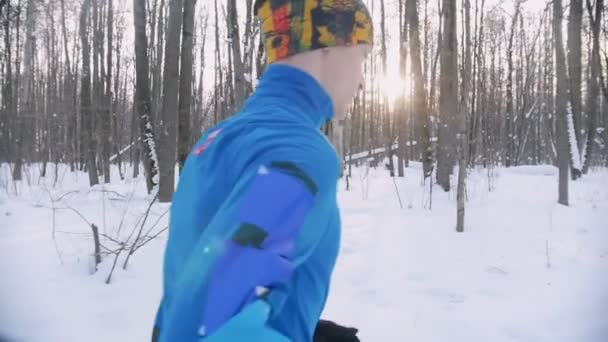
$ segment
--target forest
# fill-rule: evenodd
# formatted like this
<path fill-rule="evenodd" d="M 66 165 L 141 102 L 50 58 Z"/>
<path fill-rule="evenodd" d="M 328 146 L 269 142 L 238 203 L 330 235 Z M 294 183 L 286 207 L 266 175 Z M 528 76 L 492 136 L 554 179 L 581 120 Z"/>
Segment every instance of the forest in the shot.
<path fill-rule="evenodd" d="M 446 191 L 461 185 L 459 193 L 464 196 L 466 170 L 481 167 L 551 164 L 559 166 L 559 203 L 568 204 L 567 182 L 584 176 L 591 167 L 608 164 L 608 22 L 604 0 L 582 0 L 560 1 L 520 0 L 501 2 L 490 0 L 367 0 L 375 22 L 375 42 L 372 56 L 365 62 L 365 86 L 352 103 L 346 120 L 328 123 L 324 129 L 344 161 L 346 178 L 352 166 L 368 161 L 377 166 L 381 156 L 397 156 L 396 164 L 390 157 L 386 166 L 391 176 L 402 177 L 410 161 L 423 162 L 424 178 Z M 20 180 L 27 165 L 40 165 L 43 175 L 54 173 L 49 165 L 68 164 L 71 170 L 88 171 L 90 185 L 110 182 L 110 165 L 116 165 L 123 179 L 126 164 L 132 165 L 132 175 L 145 174 L 148 192 L 158 186 L 160 202 L 171 201 L 177 163 L 179 171 L 191 147 L 203 131 L 237 112 L 265 68 L 264 50 L 252 0 L 241 1 L 151 0 L 118 1 L 108 0 L 0 0 L 0 12 L 2 49 L 0 55 L 0 161 L 11 166 L 13 180 Z M 462 171 L 454 178 L 454 167 Z"/>
<path fill-rule="evenodd" d="M 362 66 L 363 83 L 344 114 L 309 132 L 334 146 L 342 166 L 331 205 L 340 207 L 338 229 L 323 237 L 338 251 L 321 317 L 349 328 L 354 341 L 608 342 L 608 229 L 608 6 L 604 0 L 365 0 L 373 21 L 374 47 Z M 163 294 L 164 256 L 176 224 L 187 222 L 188 237 L 205 237 L 204 228 L 187 220 L 199 213 L 195 204 L 180 202 L 188 211 L 186 220 L 174 219 L 180 191 L 173 195 L 185 162 L 196 142 L 218 123 L 237 115 L 267 69 L 264 40 L 252 0 L 0 0 L 0 289 L 0 341 L 149 341 Z M 192 187 L 205 211 L 225 183 L 208 181 L 206 177 L 238 174 L 232 170 L 218 170 L 213 163 L 197 181 L 208 191 Z M 208 247 L 202 248 L 203 254 L 193 252 L 186 266 L 208 258 Z M 313 257 L 313 267 L 297 267 L 314 278 L 321 260 Z M 242 165 L 231 159 L 221 165 Z M 333 4 L 335 0 L 306 0 Z"/>

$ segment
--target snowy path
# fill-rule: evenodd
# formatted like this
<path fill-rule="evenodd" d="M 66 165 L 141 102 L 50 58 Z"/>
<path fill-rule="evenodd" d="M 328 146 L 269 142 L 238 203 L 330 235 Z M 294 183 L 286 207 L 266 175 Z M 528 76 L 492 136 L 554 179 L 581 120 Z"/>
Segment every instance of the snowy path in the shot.
<path fill-rule="evenodd" d="M 405 208 L 400 210 L 392 180 L 381 170 L 372 170 L 368 179 L 361 179 L 362 168 L 355 170 L 351 182 L 352 189 L 346 193 L 342 182 L 339 196 L 343 221 L 342 247 L 324 317 L 358 327 L 362 342 L 407 341 L 432 342 L 437 341 L 606 342 L 608 336 L 608 171 L 602 170 L 571 184 L 571 208 L 554 205 L 557 190 L 555 169 L 548 167 L 523 167 L 497 170 L 493 192 L 489 192 L 486 172 L 472 171 L 469 182 L 466 233 L 455 234 L 454 193 L 446 194 L 434 189 L 432 210 L 428 210 L 428 188 L 420 187 L 420 166 L 414 163 L 404 179 L 396 179 Z M 23 188 L 20 197 L 7 196 L 3 188 L 0 197 L 0 271 L 3 280 L 0 286 L 0 330 L 28 341 L 144 341 L 148 339 L 159 296 L 163 239 L 155 241 L 135 254 L 127 271 L 117 270 L 110 286 L 104 284 L 113 260 L 106 258 L 97 274 L 90 276 L 90 231 L 80 218 L 67 211 L 56 212 L 57 243 L 64 263 L 60 265 L 52 238 L 52 213 L 47 194 L 35 187 Z M 92 222 L 102 223 L 102 203 L 106 205 L 106 231 L 113 234 L 126 211 L 124 229 L 127 233 L 145 210 L 150 197 L 144 196 L 143 185 L 129 180 L 112 185 L 108 188 L 127 197 L 135 187 L 136 194 L 127 209 L 126 200 L 104 201 L 99 193 L 85 193 L 87 179 L 84 175 L 76 180 L 66 180 L 60 190 L 52 191 L 54 198 L 71 190 L 82 190 L 67 201 Z M 154 208 L 152 216 L 159 218 L 167 207 Z M 368 198 L 363 200 L 363 189 L 369 184 Z"/>

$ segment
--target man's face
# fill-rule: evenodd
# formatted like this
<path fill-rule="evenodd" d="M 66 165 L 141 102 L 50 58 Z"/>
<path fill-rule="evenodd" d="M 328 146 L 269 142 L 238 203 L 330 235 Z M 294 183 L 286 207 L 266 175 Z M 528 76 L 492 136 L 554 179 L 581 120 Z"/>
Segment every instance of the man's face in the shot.
<path fill-rule="evenodd" d="M 363 64 L 371 50 L 371 45 L 363 44 L 345 47 L 334 47 L 328 49 L 324 66 L 325 70 L 323 74 L 325 81 L 324 83 L 334 102 L 335 116 L 336 119 L 341 119 L 345 116 L 347 107 L 350 103 L 363 83 Z"/>

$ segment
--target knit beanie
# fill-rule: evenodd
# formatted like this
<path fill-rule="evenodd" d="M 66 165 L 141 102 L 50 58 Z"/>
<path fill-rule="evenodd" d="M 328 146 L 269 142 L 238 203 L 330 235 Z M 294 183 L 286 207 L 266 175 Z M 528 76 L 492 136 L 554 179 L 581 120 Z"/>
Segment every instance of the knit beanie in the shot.
<path fill-rule="evenodd" d="M 362 0 L 257 0 L 255 4 L 255 14 L 260 20 L 266 54 L 266 59 L 269 64 L 296 54 L 323 48 L 337 46 L 348 46 L 358 44 L 373 44 L 373 27 L 371 17 L 365 5 Z"/>

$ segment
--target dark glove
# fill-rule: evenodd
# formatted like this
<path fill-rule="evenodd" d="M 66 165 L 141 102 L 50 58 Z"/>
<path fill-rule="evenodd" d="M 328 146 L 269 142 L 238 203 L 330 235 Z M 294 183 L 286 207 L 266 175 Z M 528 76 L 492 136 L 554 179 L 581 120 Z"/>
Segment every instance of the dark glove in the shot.
<path fill-rule="evenodd" d="M 357 336 L 358 329 L 354 328 L 346 327 L 339 325 L 331 321 L 320 320 L 317 325 L 314 336 L 314 342 L 361 342 Z"/>

